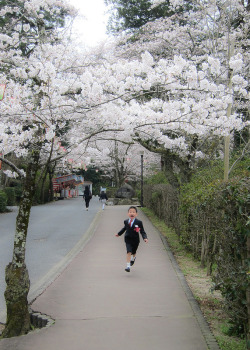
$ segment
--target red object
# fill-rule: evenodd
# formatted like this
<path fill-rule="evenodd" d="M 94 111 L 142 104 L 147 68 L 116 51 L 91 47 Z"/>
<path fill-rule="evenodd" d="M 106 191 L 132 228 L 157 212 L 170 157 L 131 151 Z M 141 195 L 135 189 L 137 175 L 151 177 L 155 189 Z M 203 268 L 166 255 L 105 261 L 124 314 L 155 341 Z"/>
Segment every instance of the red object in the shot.
<path fill-rule="evenodd" d="M 53 186 L 53 190 L 55 191 L 59 190 L 60 186 L 55 179 L 52 180 Z"/>

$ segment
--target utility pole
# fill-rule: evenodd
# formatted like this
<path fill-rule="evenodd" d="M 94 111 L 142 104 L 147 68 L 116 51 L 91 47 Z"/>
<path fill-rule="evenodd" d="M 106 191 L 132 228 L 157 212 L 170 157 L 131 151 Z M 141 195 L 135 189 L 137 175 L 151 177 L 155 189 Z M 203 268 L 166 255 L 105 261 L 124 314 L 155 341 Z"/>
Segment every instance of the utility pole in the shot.
<path fill-rule="evenodd" d="M 142 150 L 141 155 L 141 207 L 143 207 L 143 156 L 144 152 Z"/>
<path fill-rule="evenodd" d="M 229 169 L 230 149 L 230 135 L 224 137 L 224 182 L 228 181 L 229 173 Z M 228 81 L 228 91 L 232 98 L 232 84 L 233 70 L 229 67 L 229 62 L 234 53 L 234 42 L 230 43 L 229 42 L 228 55 Z M 227 118 L 229 119 L 232 109 L 232 103 L 231 101 L 228 105 L 227 110 Z"/>

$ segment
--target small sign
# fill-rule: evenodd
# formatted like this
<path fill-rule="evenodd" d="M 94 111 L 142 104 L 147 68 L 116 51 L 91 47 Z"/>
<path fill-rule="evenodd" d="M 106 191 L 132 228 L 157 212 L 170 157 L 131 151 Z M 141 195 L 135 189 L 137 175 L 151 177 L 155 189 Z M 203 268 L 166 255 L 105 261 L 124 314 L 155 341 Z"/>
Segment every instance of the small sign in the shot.
<path fill-rule="evenodd" d="M 2 101 L 4 97 L 5 87 L 6 89 L 6 84 L 0 84 L 0 101 Z"/>

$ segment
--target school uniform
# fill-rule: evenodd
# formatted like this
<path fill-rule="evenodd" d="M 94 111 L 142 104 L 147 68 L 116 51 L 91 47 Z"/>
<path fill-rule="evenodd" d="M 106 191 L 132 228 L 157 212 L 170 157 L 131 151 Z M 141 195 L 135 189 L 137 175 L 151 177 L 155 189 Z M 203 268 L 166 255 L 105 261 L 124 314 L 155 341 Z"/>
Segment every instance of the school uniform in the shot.
<path fill-rule="evenodd" d="M 85 200 L 86 209 L 88 210 L 89 206 L 89 203 L 92 197 L 92 193 L 87 189 L 87 190 L 85 189 L 83 196 L 83 200 Z"/>
<path fill-rule="evenodd" d="M 107 194 L 103 192 L 100 194 L 99 201 L 103 202 L 102 203 L 102 209 L 104 210 L 106 202 L 108 199 L 107 195 L 105 195 Z"/>
<path fill-rule="evenodd" d="M 143 227 L 143 225 L 142 221 L 140 221 L 136 217 L 132 223 L 132 225 L 130 228 L 130 219 L 125 220 L 124 222 L 124 226 L 118 233 L 119 237 L 120 236 L 125 232 L 124 240 L 126 245 L 127 251 L 127 253 L 132 253 L 132 255 L 136 254 L 136 252 L 140 242 L 140 233 L 143 239 L 147 239 L 147 235 Z"/>

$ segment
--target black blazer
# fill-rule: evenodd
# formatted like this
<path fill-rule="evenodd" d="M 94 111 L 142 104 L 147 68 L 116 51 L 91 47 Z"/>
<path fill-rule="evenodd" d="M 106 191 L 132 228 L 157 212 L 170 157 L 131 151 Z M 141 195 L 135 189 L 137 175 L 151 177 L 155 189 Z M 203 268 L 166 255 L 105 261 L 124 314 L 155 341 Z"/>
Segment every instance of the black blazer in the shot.
<path fill-rule="evenodd" d="M 84 191 L 83 195 L 83 199 L 87 200 L 87 201 L 91 199 L 92 197 L 92 195 L 90 191 Z"/>
<path fill-rule="evenodd" d="M 147 235 L 144 229 L 142 221 L 141 221 L 136 218 L 135 219 L 131 228 L 129 222 L 130 219 L 125 220 L 124 222 L 124 226 L 118 233 L 119 237 L 120 236 L 125 232 L 125 240 L 126 238 L 127 237 L 133 239 L 139 239 L 139 232 L 136 232 L 136 227 L 137 225 L 140 229 L 140 233 L 143 239 L 147 239 Z"/>

